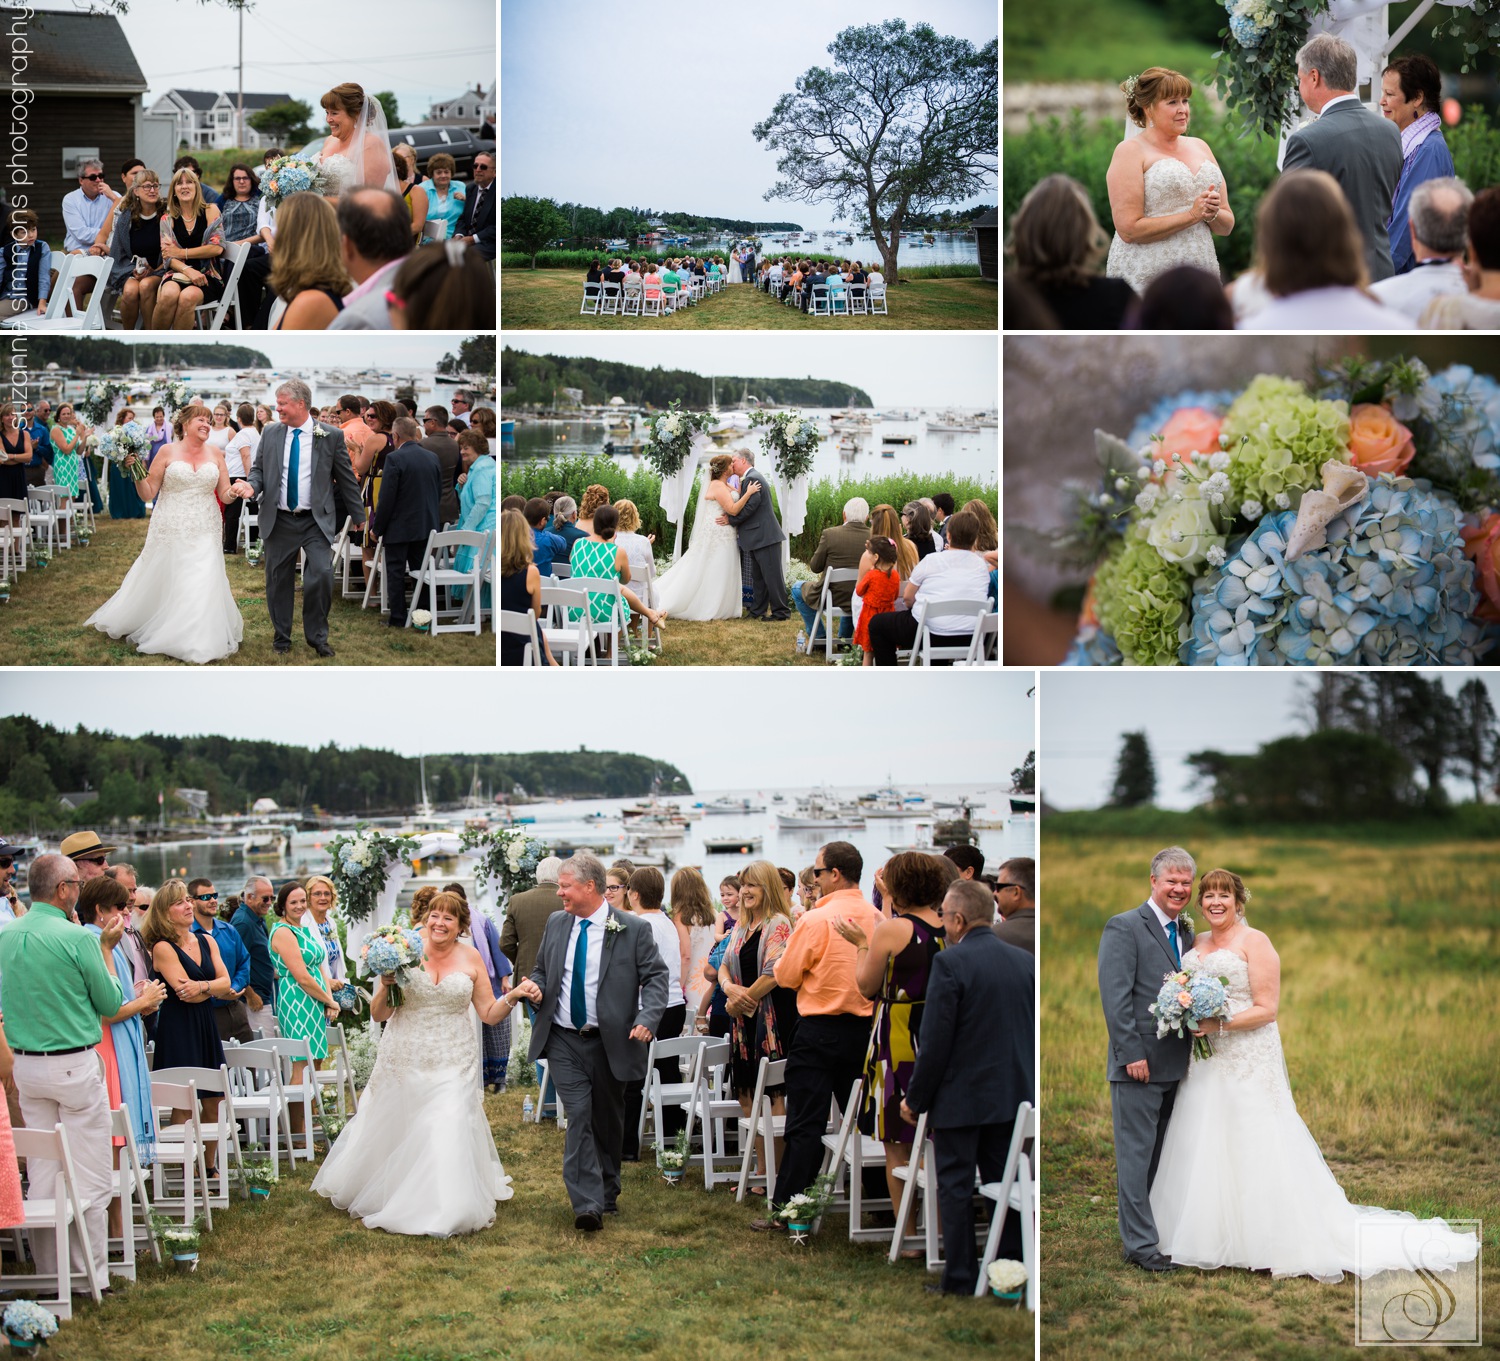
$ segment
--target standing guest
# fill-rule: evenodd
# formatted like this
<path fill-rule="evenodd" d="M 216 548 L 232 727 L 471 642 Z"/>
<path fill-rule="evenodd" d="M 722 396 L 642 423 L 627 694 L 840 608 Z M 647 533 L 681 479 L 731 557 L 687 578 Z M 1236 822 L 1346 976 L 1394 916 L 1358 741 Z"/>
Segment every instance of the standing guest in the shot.
<path fill-rule="evenodd" d="M 22 903 L 14 886 L 18 850 L 0 837 L 0 925 L 25 915 L 26 905 Z"/>
<path fill-rule="evenodd" d="M 456 389 L 451 399 L 452 413 L 452 419 L 459 421 L 466 426 L 470 423 L 472 407 L 472 395 L 467 389 Z"/>
<path fill-rule="evenodd" d="M 158 406 L 153 408 L 151 424 L 147 426 L 146 434 L 150 443 L 146 459 L 148 469 L 159 450 L 172 440 L 172 426 L 165 418 L 165 408 Z"/>
<path fill-rule="evenodd" d="M 260 876 L 251 876 L 246 881 L 241 894 L 241 903 L 230 922 L 240 936 L 250 960 L 249 983 L 245 992 L 247 1016 L 252 1031 L 259 1031 L 262 1037 L 271 1034 L 274 1027 L 273 1003 L 275 983 L 275 971 L 269 946 L 269 936 L 266 921 L 274 900 L 274 891 L 269 880 Z"/>
<path fill-rule="evenodd" d="M 481 1088 L 499 1095 L 505 1091 L 512 1039 L 511 1007 L 499 1021 L 481 1023 Z M 470 921 L 470 937 L 496 997 L 504 996 L 513 972 L 511 962 L 501 949 L 498 927 L 485 911 L 473 911 Z M 467 905 L 466 893 L 460 883 L 446 885 L 442 893 L 459 898 Z"/>
<path fill-rule="evenodd" d="M 421 445 L 437 456 L 442 476 L 439 505 L 440 527 L 454 526 L 459 519 L 458 475 L 463 469 L 462 455 L 455 438 L 447 430 L 449 415 L 443 406 L 431 406 L 423 412 Z"/>
<path fill-rule="evenodd" d="M 84 830 L 65 837 L 60 846 L 60 853 L 73 860 L 83 881 L 105 876 L 108 869 L 108 857 L 117 847 L 102 843 L 94 830 Z"/>
<path fill-rule="evenodd" d="M 456 165 L 452 156 L 443 151 L 429 157 L 427 170 L 430 180 L 423 186 L 428 200 L 426 240 L 442 241 L 454 236 L 456 227 L 463 214 L 468 191 L 462 182 L 453 183 Z"/>
<path fill-rule="evenodd" d="M 948 947 L 933 960 L 927 988 L 920 1047 L 901 1108 L 902 1117 L 914 1124 L 919 1114 L 926 1112 L 935 1143 L 937 1191 L 943 1234 L 945 1265 L 941 1286 L 927 1285 L 929 1292 L 972 1296 L 977 1278 L 973 1201 L 976 1168 L 983 1183 L 1002 1177 L 1020 1102 L 1035 1102 L 1034 1036 L 1034 961 L 1028 954 L 996 939 L 990 929 L 994 903 L 982 884 L 953 883 L 943 902 Z"/>
<path fill-rule="evenodd" d="M 212 1017 L 221 1040 L 234 1039 L 246 1044 L 254 1038 L 248 1018 L 244 995 L 249 983 L 250 965 L 249 953 L 239 935 L 231 925 L 218 918 L 218 893 L 211 879 L 196 878 L 188 882 L 187 889 L 193 912 L 192 932 L 212 938 L 230 981 L 230 991 L 212 998 Z"/>
<path fill-rule="evenodd" d="M 1425 53 L 1394 59 L 1382 72 L 1380 111 L 1400 132 L 1402 164 L 1386 226 L 1392 263 L 1396 276 L 1410 271 L 1417 262 L 1408 226 L 1411 197 L 1418 186 L 1427 181 L 1455 176 L 1454 162 L 1441 132 L 1441 75 L 1435 63 Z"/>
<path fill-rule="evenodd" d="M 52 285 L 52 252 L 47 242 L 38 240 L 39 219 L 33 211 L 23 208 L 12 215 L 10 237 L 0 250 L 0 317 L 14 317 L 31 311 L 39 316 L 46 312 Z"/>
<path fill-rule="evenodd" d="M 834 920 L 834 929 L 856 949 L 857 983 L 862 994 L 876 1003 L 874 1038 L 865 1067 L 861 1127 L 871 1129 L 884 1146 L 888 1192 L 893 1206 L 899 1203 L 903 1185 L 895 1170 L 908 1165 L 915 1133 L 913 1125 L 901 1116 L 899 1108 L 908 1088 L 920 1040 L 923 1012 L 933 963 L 946 943 L 942 912 L 943 897 L 953 875 L 952 866 L 929 852 L 900 852 L 884 865 L 881 878 L 892 915 L 878 923 L 870 936 L 852 922 Z"/>
<path fill-rule="evenodd" d="M 514 964 L 516 978 L 528 977 L 533 970 L 547 920 L 553 913 L 565 909 L 558 892 L 557 875 L 563 862 L 555 856 L 546 856 L 536 866 L 536 885 L 513 896 L 508 905 L 500 936 L 500 949 Z"/>
<path fill-rule="evenodd" d="M 850 922 L 872 935 L 878 915 L 859 889 L 864 860 L 853 844 L 835 840 L 818 849 L 813 870 L 824 896 L 798 923 L 774 972 L 777 984 L 797 990 L 798 1025 L 787 1063 L 786 1155 L 778 1171 L 774 1200 L 779 1205 L 812 1185 L 822 1161 L 822 1139 L 831 1097 L 844 1101 L 861 1070 L 871 1030 L 872 1003 L 860 993 L 856 979 L 856 950 L 834 930 L 836 921 Z"/>
<path fill-rule="evenodd" d="M 308 878 L 304 884 L 309 909 L 306 921 L 316 933 L 325 951 L 324 965 L 331 987 L 335 988 L 348 979 L 348 967 L 336 923 L 330 918 L 337 899 L 337 892 L 332 880 L 325 875 L 315 875 Z"/>
<path fill-rule="evenodd" d="M 408 143 L 398 142 L 391 150 L 397 173 L 397 191 L 408 209 L 413 246 L 422 241 L 426 227 L 429 207 L 428 196 L 420 181 L 414 149 Z"/>
<path fill-rule="evenodd" d="M 371 527 L 376 537 L 384 543 L 390 628 L 405 628 L 408 619 L 406 598 L 408 570 L 414 571 L 421 566 L 429 535 L 441 528 L 440 505 L 442 474 L 438 456 L 420 443 L 420 429 L 412 418 L 402 417 L 395 420 L 392 431 L 395 447 L 386 458 L 381 490 Z M 416 609 L 422 594 L 412 601 Z"/>
<path fill-rule="evenodd" d="M 196 306 L 219 301 L 224 288 L 217 261 L 223 253 L 223 237 L 219 209 L 207 202 L 200 180 L 189 168 L 175 170 L 168 188 L 166 211 L 161 215 L 160 252 L 167 273 L 159 287 L 151 324 L 154 329 L 191 329 Z"/>
<path fill-rule="evenodd" d="M 1491 186 L 1476 195 L 1469 210 L 1467 227 L 1469 248 L 1465 271 L 1469 292 L 1436 297 L 1424 310 L 1419 325 L 1425 329 L 1451 329 L 1474 330 L 1500 329 L 1500 186 Z"/>
<path fill-rule="evenodd" d="M 359 461 L 351 460 L 351 466 L 360 484 L 366 519 L 362 555 L 364 569 L 367 575 L 372 567 L 377 539 L 372 523 L 374 511 L 379 499 L 385 461 L 390 445 L 390 431 L 402 412 L 394 403 L 382 399 L 371 402 L 365 410 L 364 419 L 368 432 L 362 445 Z"/>
<path fill-rule="evenodd" d="M 282 148 L 277 147 L 273 147 L 266 150 L 263 157 L 263 169 L 269 169 L 273 161 L 287 154 Z"/>
<path fill-rule="evenodd" d="M 287 305 L 273 328 L 279 330 L 327 330 L 343 310 L 351 286 L 339 237 L 336 212 L 324 197 L 310 193 L 291 194 L 279 207 L 277 240 L 269 280 L 270 290 Z"/>
<path fill-rule="evenodd" d="M 18 1159 L 15 1153 L 13 1131 L 20 1119 L 19 1105 L 14 1092 L 14 1055 L 5 1037 L 3 1022 L 0 1022 L 0 1083 L 5 1089 L 6 1100 L 0 1102 L 0 1227 L 15 1228 L 24 1224 L 25 1213 Z M 15 1105 L 14 1116 L 10 1110 Z"/>
<path fill-rule="evenodd" d="M 958 877 L 963 880 L 971 880 L 979 878 L 983 874 L 985 859 L 983 852 L 975 846 L 959 844 L 946 848 L 943 852 L 944 857 L 950 860 L 958 869 Z"/>
<path fill-rule="evenodd" d="M 65 231 L 63 253 L 103 256 L 107 253 L 104 247 L 95 243 L 98 233 L 109 218 L 115 203 L 120 197 L 107 185 L 101 162 L 96 159 L 86 159 L 79 164 L 78 187 L 62 199 L 62 213 Z M 73 286 L 75 304 L 82 310 L 93 287 L 93 281 L 81 278 Z"/>
<path fill-rule="evenodd" d="M 799 872 L 797 894 L 800 905 L 795 907 L 793 913 L 795 921 L 815 906 L 820 895 L 813 866 L 808 865 Z"/>
<path fill-rule="evenodd" d="M 369 429 L 363 419 L 363 412 L 368 404 L 356 395 L 345 395 L 340 398 L 337 404 L 334 423 L 338 425 L 344 436 L 357 477 L 361 476 L 361 448 Z"/>
<path fill-rule="evenodd" d="M 692 866 L 684 866 L 675 872 L 671 881 L 670 904 L 673 922 L 687 935 L 687 957 L 683 967 L 683 982 L 688 1008 L 699 1015 L 712 987 L 702 973 L 713 946 L 722 933 L 721 914 L 716 910 L 709 890 L 700 870 Z"/>
<path fill-rule="evenodd" d="M 1001 862 L 995 883 L 994 895 L 1001 918 L 993 926 L 993 932 L 1001 940 L 1035 955 L 1035 860 L 1027 857 L 1015 857 Z"/>
<path fill-rule="evenodd" d="M 400 266 L 412 250 L 411 217 L 405 202 L 391 190 L 366 186 L 346 191 L 338 201 L 337 216 L 341 249 L 346 272 L 354 281 L 354 286 L 344 299 L 344 307 L 329 329 L 392 329 L 386 295 Z"/>
<path fill-rule="evenodd" d="M 31 910 L 0 932 L 0 1010 L 15 1057 L 13 1075 L 26 1128 L 50 1130 L 61 1123 L 67 1131 L 80 1197 L 90 1202 L 84 1218 L 90 1237 L 91 1259 L 85 1257 L 80 1239 L 70 1241 L 70 1269 L 107 1288 L 107 1207 L 114 1188 L 108 1095 L 94 1050 L 103 1037 L 101 1019 L 117 1015 L 127 998 L 114 971 L 113 952 L 123 930 L 118 920 L 96 938 L 73 920 L 80 889 L 80 869 L 63 854 L 38 855 L 28 871 Z M 54 1160 L 28 1159 L 29 1200 L 51 1199 L 60 1167 Z M 53 1237 L 38 1233 L 31 1246 L 38 1273 L 56 1274 L 59 1268 Z"/>
<path fill-rule="evenodd" d="M 268 940 L 276 970 L 276 1019 L 281 1035 L 307 1041 L 312 1062 L 319 1063 L 327 1056 L 327 1023 L 338 1019 L 339 1009 L 331 994 L 331 987 L 326 970 L 326 949 L 317 932 L 304 922 L 308 908 L 307 892 L 299 882 L 290 880 L 279 889 L 274 908 L 276 918 Z M 292 1134 L 305 1134 L 305 1112 L 301 1103 L 294 1103 L 290 1110 Z M 303 1083 L 307 1061 L 293 1063 L 292 1082 L 296 1085 Z"/>
<path fill-rule="evenodd" d="M 88 432 L 78 421 L 73 406 L 65 402 L 58 407 L 57 422 L 49 433 L 54 449 L 53 472 L 53 484 L 67 489 L 74 498 L 87 489 L 87 481 L 83 467 L 83 446 Z"/>
<path fill-rule="evenodd" d="M 30 434 L 20 423 L 14 403 L 7 402 L 0 406 L 0 498 L 26 501 L 28 484 L 27 469 L 32 459 L 33 449 Z"/>
<path fill-rule="evenodd" d="M 109 515 L 112 520 L 145 519 L 145 504 L 138 489 L 139 484 L 115 462 L 110 462 L 107 471 L 109 494 Z M 136 419 L 136 413 L 132 407 L 124 407 L 115 417 L 115 431 Z"/>
<path fill-rule="evenodd" d="M 654 1033 L 658 1040 L 674 1039 L 682 1035 L 686 1018 L 685 972 L 688 960 L 688 939 L 686 929 L 662 912 L 665 884 L 661 871 L 645 866 L 630 873 L 624 892 L 631 913 L 643 919 L 650 927 L 657 951 L 667 968 L 667 1006 Z M 625 1120 L 622 1161 L 640 1161 L 639 1120 L 646 1079 L 626 1081 L 625 1090 Z M 670 1141 L 685 1124 L 685 1113 L 675 1105 L 663 1109 L 662 1135 Z M 681 1081 L 678 1059 L 660 1059 L 654 1066 L 663 1085 Z"/>

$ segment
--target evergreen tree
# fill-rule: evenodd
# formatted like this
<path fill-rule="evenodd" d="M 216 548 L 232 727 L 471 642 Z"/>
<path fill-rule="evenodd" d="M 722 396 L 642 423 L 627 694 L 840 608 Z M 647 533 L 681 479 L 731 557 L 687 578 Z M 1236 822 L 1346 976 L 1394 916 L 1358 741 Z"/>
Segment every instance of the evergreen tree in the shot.
<path fill-rule="evenodd" d="M 1156 775 L 1152 756 L 1145 731 L 1136 731 L 1123 734 L 1110 801 L 1112 807 L 1129 808 L 1150 804 L 1156 795 Z"/>
<path fill-rule="evenodd" d="M 1027 755 L 1023 764 L 1011 771 L 1012 788 L 1015 793 L 1030 794 L 1035 794 L 1035 751 L 1030 751 Z"/>
<path fill-rule="evenodd" d="M 1464 772 L 1473 787 L 1475 802 L 1482 802 L 1487 791 L 1496 787 L 1496 777 L 1500 775 L 1500 729 L 1497 725 L 1496 711 L 1485 682 L 1476 678 L 1465 683 L 1458 692 L 1456 699 L 1457 720 L 1454 737 L 1453 760 L 1456 767 Z"/>

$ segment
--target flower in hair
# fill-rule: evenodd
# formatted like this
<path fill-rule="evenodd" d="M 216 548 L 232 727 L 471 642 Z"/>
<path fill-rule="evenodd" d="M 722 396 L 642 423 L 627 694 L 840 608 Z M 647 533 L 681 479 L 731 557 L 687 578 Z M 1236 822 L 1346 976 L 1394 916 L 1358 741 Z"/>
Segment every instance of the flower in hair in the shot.
<path fill-rule="evenodd" d="M 1135 97 L 1138 81 L 1138 75 L 1130 75 L 1123 83 L 1123 90 L 1129 100 Z"/>

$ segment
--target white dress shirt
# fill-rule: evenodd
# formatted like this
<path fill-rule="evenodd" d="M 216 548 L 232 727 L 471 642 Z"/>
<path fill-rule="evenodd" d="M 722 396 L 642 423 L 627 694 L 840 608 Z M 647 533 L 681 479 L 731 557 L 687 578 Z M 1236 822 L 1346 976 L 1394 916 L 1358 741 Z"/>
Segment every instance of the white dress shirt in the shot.
<path fill-rule="evenodd" d="M 605 935 L 605 926 L 609 919 L 609 907 L 606 901 L 588 918 L 574 918 L 565 949 L 558 1004 L 553 1022 L 567 1029 L 574 1029 L 571 1012 L 571 1001 L 573 981 L 573 966 L 579 933 L 587 923 L 589 934 L 584 983 L 587 1026 L 598 1026 L 597 995 Z"/>
<path fill-rule="evenodd" d="M 1354 287 L 1332 286 L 1308 290 L 1273 300 L 1261 310 L 1236 322 L 1236 330 L 1259 331 L 1305 330 L 1317 332 L 1406 330 L 1411 328 L 1411 321 L 1404 313 L 1375 301 Z"/>
<path fill-rule="evenodd" d="M 1462 268 L 1456 263 L 1438 258 L 1419 263 L 1406 273 L 1396 275 L 1372 284 L 1369 289 L 1382 303 L 1401 312 L 1415 324 L 1432 298 L 1448 294 L 1461 294 L 1468 291 Z"/>
<path fill-rule="evenodd" d="M 1169 916 L 1152 898 L 1148 902 L 1169 941 L 1172 937 L 1172 933 L 1166 928 L 1177 919 Z M 1186 952 L 1186 948 L 1180 927 L 1177 934 L 1177 947 L 1179 956 Z"/>
<path fill-rule="evenodd" d="M 315 423 L 310 416 L 300 428 L 297 506 L 298 510 L 311 509 L 312 493 L 312 458 Z M 290 472 L 291 452 L 293 428 L 287 427 L 282 452 L 282 484 L 278 505 L 279 510 L 289 510 L 287 491 L 287 478 Z"/>

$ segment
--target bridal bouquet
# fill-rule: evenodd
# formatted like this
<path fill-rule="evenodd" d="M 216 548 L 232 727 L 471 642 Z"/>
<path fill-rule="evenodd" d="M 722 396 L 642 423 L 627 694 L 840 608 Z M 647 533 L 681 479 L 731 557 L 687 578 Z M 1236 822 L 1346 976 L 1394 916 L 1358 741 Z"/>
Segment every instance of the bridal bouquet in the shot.
<path fill-rule="evenodd" d="M 387 1000 L 394 1009 L 404 1004 L 403 983 L 407 970 L 422 959 L 423 950 L 421 937 L 417 931 L 390 925 L 379 929 L 366 939 L 360 950 L 360 957 L 369 976 L 393 975 L 396 981 L 387 988 Z"/>
<path fill-rule="evenodd" d="M 1145 413 L 1126 441 L 1096 430 L 1101 478 L 1089 487 L 1074 487 L 1075 522 L 1056 544 L 1065 554 L 1096 567 L 1069 664 L 1216 665 L 1470 665 L 1500 639 L 1500 385 L 1458 365 L 1433 376 L 1418 359 L 1354 360 L 1318 372 L 1310 384 L 1260 374 L 1243 391 L 1183 392 Z"/>
<path fill-rule="evenodd" d="M 270 207 L 277 208 L 288 197 L 295 193 L 306 192 L 322 195 L 326 193 L 329 181 L 326 172 L 318 162 L 293 155 L 285 155 L 273 159 L 262 173 L 260 184 L 262 197 Z"/>
<path fill-rule="evenodd" d="M 651 419 L 644 457 L 653 469 L 664 479 L 672 477 L 682 469 L 690 454 L 695 433 L 703 433 L 714 424 L 714 418 L 709 413 L 679 411 L 680 401 L 673 401 L 667 412 L 658 414 Z"/>
<path fill-rule="evenodd" d="M 821 437 L 815 422 L 794 412 L 778 412 L 756 411 L 750 418 L 751 427 L 768 426 L 761 438 L 761 449 L 774 457 L 776 474 L 785 484 L 808 474 L 811 470 Z"/>
<path fill-rule="evenodd" d="M 1182 1039 L 1184 1023 L 1190 1027 L 1228 1015 L 1227 979 L 1199 970 L 1193 972 L 1181 971 L 1166 975 L 1156 1001 L 1148 1009 L 1157 1019 L 1157 1039 L 1172 1034 Z M 1206 1034 L 1193 1037 L 1193 1053 L 1200 1058 L 1210 1058 L 1216 1051 Z"/>
<path fill-rule="evenodd" d="M 143 458 L 151 444 L 145 428 L 138 421 L 132 421 L 105 432 L 99 439 L 97 449 L 108 461 L 117 465 L 137 483 L 143 480 L 149 475 Z"/>
<path fill-rule="evenodd" d="M 385 834 L 369 828 L 358 828 L 353 835 L 340 834 L 329 841 L 328 849 L 333 861 L 330 875 L 338 895 L 339 906 L 349 921 L 362 921 L 372 913 L 386 884 L 388 866 L 397 862 L 410 865 L 413 852 L 419 844 L 415 837 Z"/>

